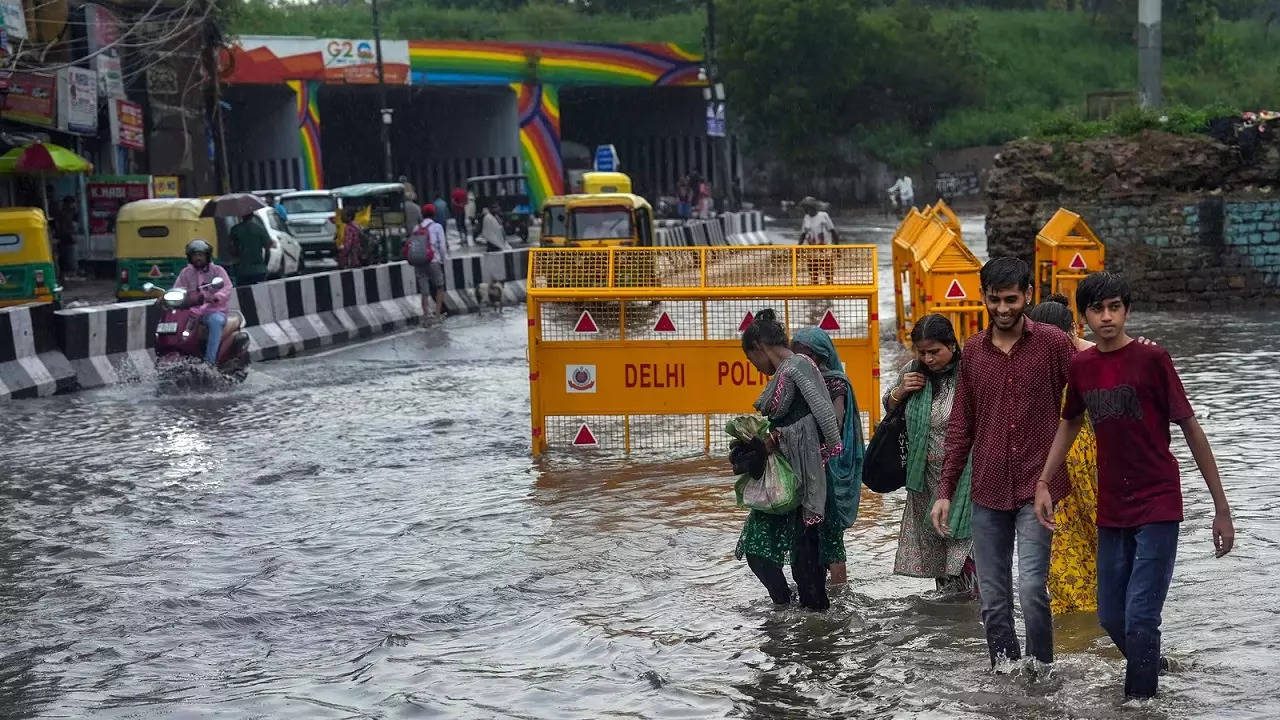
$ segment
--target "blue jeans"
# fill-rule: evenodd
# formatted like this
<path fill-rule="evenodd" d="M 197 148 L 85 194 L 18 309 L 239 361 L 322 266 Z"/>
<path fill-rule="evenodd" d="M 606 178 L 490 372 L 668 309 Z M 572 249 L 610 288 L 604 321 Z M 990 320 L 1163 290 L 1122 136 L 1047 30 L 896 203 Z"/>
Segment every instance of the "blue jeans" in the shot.
<path fill-rule="evenodd" d="M 1171 581 L 1176 556 L 1179 522 L 1163 522 L 1128 528 L 1098 528 L 1098 617 L 1101 624 L 1127 659 L 1125 695 L 1144 698 L 1154 696 L 1157 690 L 1160 659 L 1162 609 Z"/>
<path fill-rule="evenodd" d="M 208 330 L 208 334 L 204 360 L 211 365 L 216 364 L 222 333 L 227 321 L 226 313 L 216 312 L 209 312 L 202 317 L 202 322 Z"/>
<path fill-rule="evenodd" d="M 1016 536 L 1018 556 L 1019 596 L 1027 634 L 1026 653 L 1045 663 L 1053 662 L 1053 628 L 1046 582 L 1050 560 L 1051 534 L 1036 520 L 1032 504 L 1028 503 L 1016 510 L 1006 511 L 989 509 L 974 503 L 972 515 L 973 551 L 981 598 L 981 613 L 993 668 L 1001 655 L 1013 661 L 1022 657 L 1014 625 L 1012 563 Z"/>

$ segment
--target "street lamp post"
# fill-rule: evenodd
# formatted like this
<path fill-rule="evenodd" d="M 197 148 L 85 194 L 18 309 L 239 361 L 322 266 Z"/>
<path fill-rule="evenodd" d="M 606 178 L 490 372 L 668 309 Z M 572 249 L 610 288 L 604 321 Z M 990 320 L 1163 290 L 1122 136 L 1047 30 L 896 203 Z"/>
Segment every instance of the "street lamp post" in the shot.
<path fill-rule="evenodd" d="M 371 0 L 372 8 L 372 24 L 374 37 L 378 80 L 380 117 L 381 139 L 384 155 L 384 176 L 387 182 L 394 181 L 390 133 L 392 121 L 393 109 L 388 108 L 384 71 L 377 0 Z"/>
<path fill-rule="evenodd" d="M 724 87 L 720 81 L 716 57 L 715 16 L 715 0 L 706 0 L 705 73 L 708 85 L 703 91 L 704 99 L 707 103 L 708 139 L 718 151 L 712 181 L 714 192 L 724 199 L 724 210 L 733 210 L 736 206 L 731 163 L 731 150 L 727 130 L 727 116 Z"/>
<path fill-rule="evenodd" d="M 1161 68 L 1162 42 L 1162 13 L 1161 0 L 1139 0 L 1138 9 L 1139 83 L 1141 108 L 1159 108 L 1162 104 L 1162 72 Z"/>

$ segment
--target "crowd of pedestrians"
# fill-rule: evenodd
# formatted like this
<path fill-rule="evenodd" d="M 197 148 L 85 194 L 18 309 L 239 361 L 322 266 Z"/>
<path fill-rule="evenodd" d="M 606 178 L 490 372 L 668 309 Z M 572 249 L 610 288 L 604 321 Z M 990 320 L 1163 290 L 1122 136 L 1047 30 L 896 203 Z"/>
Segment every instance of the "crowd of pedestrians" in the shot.
<path fill-rule="evenodd" d="M 882 399 L 887 411 L 905 407 L 905 502 L 894 573 L 935 580 L 939 592 L 979 599 L 991 667 L 1005 667 L 1027 654 L 1042 668 L 1054 661 L 1053 614 L 1097 610 L 1099 623 L 1128 661 L 1123 692 L 1130 698 L 1151 698 L 1167 663 L 1161 655 L 1161 618 L 1172 575 L 1183 512 L 1178 463 L 1170 452 L 1170 424 L 1179 424 L 1214 503 L 1213 542 L 1219 558 L 1233 549 L 1234 526 L 1212 453 L 1168 353 L 1152 342 L 1130 338 L 1125 328 L 1131 309 L 1131 289 L 1125 277 L 1097 272 L 1079 282 L 1074 315 L 1066 297 L 1056 295 L 1033 307 L 1030 268 L 1021 260 L 1001 256 L 985 264 L 980 280 L 989 325 L 961 345 L 947 317 L 927 315 L 911 331 L 915 359 L 901 370 Z M 747 360 L 771 378 L 754 406 L 771 424 L 759 453 L 781 453 L 794 469 L 801 503 L 783 515 L 753 508 L 740 535 L 735 555 L 746 561 L 774 602 L 820 611 L 828 608 L 827 572 L 833 583 L 845 581 L 843 532 L 857 517 L 856 493 L 864 474 L 850 462 L 864 453 L 856 402 L 829 337 L 815 327 L 799 330 L 790 339 L 772 311 L 763 310 L 741 336 Z M 1018 569 L 1017 598 L 1025 625 L 1025 647 L 1014 630 L 1014 560 Z M 760 469 L 748 456 L 754 449 L 738 444 L 733 455 L 735 471 Z M 1077 336 L 1077 316 L 1090 327 L 1095 343 Z M 799 598 L 794 598 L 781 569 L 789 562 Z"/>

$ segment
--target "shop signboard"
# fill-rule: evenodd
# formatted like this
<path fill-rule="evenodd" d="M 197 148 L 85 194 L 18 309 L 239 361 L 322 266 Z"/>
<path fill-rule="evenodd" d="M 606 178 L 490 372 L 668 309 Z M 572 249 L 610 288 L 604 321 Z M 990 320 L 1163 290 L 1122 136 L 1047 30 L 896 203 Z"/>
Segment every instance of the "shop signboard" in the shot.
<path fill-rule="evenodd" d="M 0 72 L 0 86 L 7 92 L 1 115 L 6 119 L 42 127 L 54 128 L 57 124 L 56 91 L 56 76 L 25 72 Z"/>
<path fill-rule="evenodd" d="M 101 5 L 85 4 L 84 9 L 86 32 L 86 47 L 92 66 L 97 74 L 100 95 L 105 97 L 120 98 L 125 97 L 120 56 L 115 44 L 120 38 L 120 24 L 115 15 Z"/>
<path fill-rule="evenodd" d="M 94 71 L 78 67 L 69 67 L 59 71 L 58 97 L 59 127 L 68 132 L 91 135 L 95 135 L 97 131 L 98 105 L 97 78 Z"/>
<path fill-rule="evenodd" d="M 116 98 L 112 100 L 113 106 L 110 116 L 113 142 L 121 147 L 136 150 L 145 150 L 144 128 L 142 108 L 139 104 Z"/>
<path fill-rule="evenodd" d="M 28 33 L 25 14 L 21 0 L 0 0 L 0 18 L 3 22 L 4 31 L 10 40 L 28 39 Z"/>
<path fill-rule="evenodd" d="M 112 260 L 115 253 L 115 224 L 120 207 L 129 202 L 152 197 L 152 178 L 148 175 L 129 175 L 125 176 L 89 176 L 87 183 L 90 235 L 90 260 Z"/>

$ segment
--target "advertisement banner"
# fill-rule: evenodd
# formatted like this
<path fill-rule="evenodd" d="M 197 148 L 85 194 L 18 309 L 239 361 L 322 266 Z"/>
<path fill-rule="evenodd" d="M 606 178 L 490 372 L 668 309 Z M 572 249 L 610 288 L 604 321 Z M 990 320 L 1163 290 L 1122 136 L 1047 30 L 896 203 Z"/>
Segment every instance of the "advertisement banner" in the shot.
<path fill-rule="evenodd" d="M 87 189 L 88 197 L 91 235 L 114 236 L 115 222 L 120 207 L 128 202 L 147 198 L 151 196 L 151 177 L 146 175 L 128 176 L 92 176 L 88 178 Z"/>
<path fill-rule="evenodd" d="M 155 176 L 153 180 L 153 197 L 158 198 L 175 198 L 180 197 L 179 180 L 178 176 Z"/>
<path fill-rule="evenodd" d="M 97 75 L 99 94 L 104 97 L 119 98 L 125 97 L 120 57 L 117 48 L 113 45 L 120 37 L 120 24 L 115 15 L 101 6 L 90 4 L 84 4 L 84 11 L 86 34 L 86 48 L 91 57 L 90 61 Z"/>
<path fill-rule="evenodd" d="M 95 135 L 97 131 L 98 115 L 98 97 L 96 72 L 84 68 L 70 67 L 59 71 L 59 96 L 58 103 L 59 127 L 66 131 L 81 134 Z"/>
<path fill-rule="evenodd" d="M 113 111 L 110 115 L 113 142 L 121 147 L 136 150 L 145 150 L 144 128 L 142 108 L 139 104 L 117 98 L 112 100 L 114 106 Z"/>
<path fill-rule="evenodd" d="M 57 126 L 57 116 L 56 99 L 57 85 L 55 76 L 24 72 L 0 72 L 0 88 L 4 88 L 7 93 L 4 104 L 2 116 L 6 119 L 37 126 L 52 128 Z"/>
<path fill-rule="evenodd" d="M 0 0 L 0 18 L 3 22 L 4 29 L 9 39 L 25 39 L 29 37 L 26 23 L 26 19 L 21 0 Z"/>

